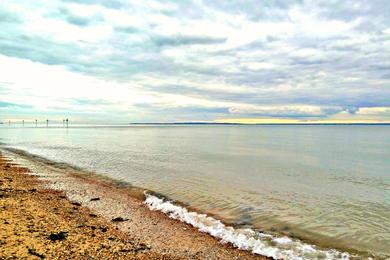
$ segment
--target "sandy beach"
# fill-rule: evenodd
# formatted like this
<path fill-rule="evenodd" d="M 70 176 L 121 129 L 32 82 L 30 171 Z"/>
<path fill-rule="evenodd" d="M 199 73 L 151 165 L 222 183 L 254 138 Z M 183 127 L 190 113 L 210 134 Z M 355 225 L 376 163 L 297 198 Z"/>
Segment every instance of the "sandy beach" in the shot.
<path fill-rule="evenodd" d="M 1 225 L 0 234 L 0 258 L 47 258 L 70 257 L 79 259 L 94 258 L 119 259 L 264 259 L 267 258 L 237 249 L 228 244 L 224 244 L 186 224 L 169 218 L 161 212 L 151 211 L 143 204 L 142 200 L 130 195 L 127 189 L 121 189 L 105 181 L 86 176 L 81 176 L 68 169 L 51 169 L 51 174 L 33 173 L 28 169 L 15 164 L 15 158 L 11 159 L 0 154 L 0 221 Z M 47 168 L 51 166 L 41 165 Z"/>

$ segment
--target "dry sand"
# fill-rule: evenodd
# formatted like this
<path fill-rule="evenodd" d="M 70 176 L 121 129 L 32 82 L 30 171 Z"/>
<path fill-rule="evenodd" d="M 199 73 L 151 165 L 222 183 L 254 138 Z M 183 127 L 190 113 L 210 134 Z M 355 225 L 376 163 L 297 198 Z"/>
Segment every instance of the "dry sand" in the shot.
<path fill-rule="evenodd" d="M 214 259 L 268 259 L 248 252 L 236 249 L 230 245 L 221 243 L 209 235 L 200 232 L 191 226 L 169 218 L 162 213 L 150 211 L 141 200 L 129 195 L 128 190 L 116 187 L 104 181 L 89 177 L 83 177 L 67 170 L 53 170 L 53 176 L 41 176 L 32 174 L 30 170 L 14 164 L 0 153 L 0 259 L 33 258 L 57 258 L 62 257 L 80 259 Z M 61 190 L 52 189 L 47 187 L 55 187 Z"/>

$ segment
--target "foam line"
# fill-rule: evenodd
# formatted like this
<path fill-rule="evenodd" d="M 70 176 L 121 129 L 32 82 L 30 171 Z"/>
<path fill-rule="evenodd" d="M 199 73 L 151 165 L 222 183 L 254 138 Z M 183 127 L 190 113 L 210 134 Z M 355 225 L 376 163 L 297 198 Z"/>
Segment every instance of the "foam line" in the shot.
<path fill-rule="evenodd" d="M 171 202 L 146 193 L 144 203 L 152 210 L 156 210 L 165 213 L 170 217 L 181 221 L 191 225 L 197 228 L 202 232 L 207 233 L 216 238 L 220 239 L 222 243 L 230 243 L 239 249 L 251 251 L 256 254 L 272 257 L 276 259 L 346 259 L 350 258 L 349 253 L 340 252 L 334 249 L 326 250 L 317 249 L 316 246 L 304 243 L 298 240 L 287 237 L 276 237 L 272 235 L 259 232 L 249 229 L 237 229 L 225 225 L 220 221 L 204 214 L 199 214 L 195 212 L 189 212 L 186 208 L 176 205 Z"/>

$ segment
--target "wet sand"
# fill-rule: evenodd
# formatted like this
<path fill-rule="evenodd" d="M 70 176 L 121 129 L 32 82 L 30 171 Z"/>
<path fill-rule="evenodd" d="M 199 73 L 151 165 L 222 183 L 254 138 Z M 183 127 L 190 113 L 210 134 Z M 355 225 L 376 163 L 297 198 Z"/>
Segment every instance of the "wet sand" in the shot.
<path fill-rule="evenodd" d="M 0 259 L 7 258 L 46 258 L 71 257 L 79 259 L 93 258 L 116 259 L 267 259 L 267 258 L 234 248 L 228 244 L 223 244 L 212 237 L 186 224 L 169 218 L 164 213 L 151 211 L 143 204 L 142 200 L 130 195 L 128 188 L 119 188 L 105 181 L 88 176 L 78 174 L 68 169 L 59 169 L 46 165 L 40 165 L 47 170 L 33 173 L 28 169 L 17 165 L 0 153 Z"/>

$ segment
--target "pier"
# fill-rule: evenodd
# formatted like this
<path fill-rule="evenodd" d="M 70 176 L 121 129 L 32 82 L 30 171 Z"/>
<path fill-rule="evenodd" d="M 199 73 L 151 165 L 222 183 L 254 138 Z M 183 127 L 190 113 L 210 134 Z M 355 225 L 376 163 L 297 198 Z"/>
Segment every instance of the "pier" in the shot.
<path fill-rule="evenodd" d="M 43 123 L 46 128 L 50 127 L 50 125 L 56 127 L 61 127 L 61 121 L 62 123 L 62 127 L 65 128 L 69 128 L 69 120 L 67 117 L 66 119 L 58 120 L 51 120 L 47 119 L 43 121 L 39 121 L 38 119 L 30 120 L 26 119 L 28 120 L 23 119 L 15 120 L 7 119 L 3 121 L 0 121 L 0 125 L 7 125 L 8 122 L 8 127 L 30 127 L 34 126 L 38 128 L 39 122 Z"/>

